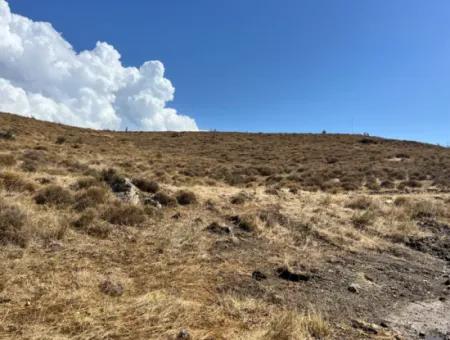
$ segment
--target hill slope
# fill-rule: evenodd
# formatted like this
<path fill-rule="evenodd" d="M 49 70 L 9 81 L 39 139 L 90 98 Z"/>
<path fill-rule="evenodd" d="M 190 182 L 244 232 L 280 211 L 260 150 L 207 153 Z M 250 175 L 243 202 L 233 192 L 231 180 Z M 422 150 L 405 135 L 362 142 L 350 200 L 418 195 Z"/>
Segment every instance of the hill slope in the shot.
<path fill-rule="evenodd" d="M 450 150 L 436 146 L 355 135 L 321 135 L 210 133 L 130 133 L 86 130 L 0 113 L 0 316 L 0 338 L 49 339 L 218 339 L 393 338 L 398 334 L 417 338 L 421 332 L 443 336 L 450 328 L 445 312 L 448 308 L 450 245 Z M 426 314 L 429 319 L 415 319 L 413 313 Z"/>

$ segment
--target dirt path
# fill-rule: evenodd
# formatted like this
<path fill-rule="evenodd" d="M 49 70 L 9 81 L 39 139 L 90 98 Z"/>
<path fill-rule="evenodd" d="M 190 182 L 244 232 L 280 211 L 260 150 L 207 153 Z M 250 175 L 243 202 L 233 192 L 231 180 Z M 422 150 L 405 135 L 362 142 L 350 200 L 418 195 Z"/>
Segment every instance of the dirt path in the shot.
<path fill-rule="evenodd" d="M 432 301 L 413 302 L 407 305 L 394 312 L 388 317 L 388 321 L 392 323 L 392 328 L 409 338 L 422 338 L 432 340 L 450 339 L 450 300 L 443 301 L 436 300 Z"/>

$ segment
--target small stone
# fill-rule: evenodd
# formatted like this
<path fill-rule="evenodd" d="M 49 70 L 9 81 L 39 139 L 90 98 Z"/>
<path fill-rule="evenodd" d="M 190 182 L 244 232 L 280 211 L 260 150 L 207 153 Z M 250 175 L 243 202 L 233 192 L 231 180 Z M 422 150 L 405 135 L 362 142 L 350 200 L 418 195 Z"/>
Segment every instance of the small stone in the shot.
<path fill-rule="evenodd" d="M 450 279 L 447 279 L 444 283 L 444 285 L 449 286 L 450 286 Z"/>
<path fill-rule="evenodd" d="M 105 294 L 110 296 L 117 297 L 122 295 L 124 291 L 124 289 L 121 283 L 110 281 L 112 280 L 104 280 L 99 286 L 100 290 Z"/>
<path fill-rule="evenodd" d="M 444 302 L 446 301 L 446 298 L 444 297 L 439 297 L 439 301 Z"/>
<path fill-rule="evenodd" d="M 192 339 L 190 334 L 187 330 L 183 329 L 178 333 L 178 334 L 176 338 L 176 340 L 188 340 Z"/>
<path fill-rule="evenodd" d="M 358 293 L 361 287 L 359 287 L 361 286 L 355 283 L 353 283 L 348 286 L 348 291 L 352 292 L 353 293 Z"/>

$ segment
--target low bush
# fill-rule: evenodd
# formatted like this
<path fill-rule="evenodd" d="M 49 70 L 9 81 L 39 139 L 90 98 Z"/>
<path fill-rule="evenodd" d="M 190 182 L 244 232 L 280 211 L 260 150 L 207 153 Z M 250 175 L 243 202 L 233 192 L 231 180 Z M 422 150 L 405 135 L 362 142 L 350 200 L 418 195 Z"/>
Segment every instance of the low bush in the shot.
<path fill-rule="evenodd" d="M 4 166 L 6 167 L 13 166 L 16 164 L 16 160 L 14 156 L 11 154 L 0 154 L 0 166 Z"/>
<path fill-rule="evenodd" d="M 112 224 L 123 225 L 136 226 L 144 222 L 146 218 L 146 214 L 144 210 L 140 207 L 128 204 L 114 204 L 107 209 L 103 214 L 103 218 Z"/>
<path fill-rule="evenodd" d="M 100 185 L 101 183 L 97 178 L 90 176 L 86 176 L 84 177 L 78 178 L 76 182 L 74 183 L 73 188 L 74 189 L 76 190 L 87 189 L 91 187 Z"/>
<path fill-rule="evenodd" d="M 250 199 L 249 195 L 245 192 L 241 192 L 231 197 L 230 202 L 232 204 L 237 205 L 241 205 L 245 203 Z"/>
<path fill-rule="evenodd" d="M 35 195 L 34 199 L 37 204 L 42 205 L 49 205 L 61 207 L 69 204 L 73 202 L 73 198 L 71 192 L 65 189 L 58 185 L 50 184 L 42 189 Z"/>
<path fill-rule="evenodd" d="M 60 145 L 65 143 L 66 141 L 66 137 L 62 136 L 58 136 L 55 142 L 55 143 Z"/>
<path fill-rule="evenodd" d="M 197 201 L 196 195 L 192 192 L 188 191 L 181 191 L 176 194 L 176 196 L 177 202 L 181 205 L 187 205 L 196 203 Z"/>
<path fill-rule="evenodd" d="M 351 219 L 353 226 L 359 229 L 362 229 L 372 224 L 374 220 L 375 217 L 372 211 L 369 210 L 362 213 L 358 213 L 353 215 Z"/>
<path fill-rule="evenodd" d="M 3 187 L 8 191 L 17 192 L 26 192 L 24 191 L 33 192 L 35 189 L 35 185 L 27 180 L 21 175 L 17 173 L 11 172 L 5 172 L 0 174 L 0 182 Z"/>
<path fill-rule="evenodd" d="M 176 199 L 172 197 L 167 194 L 162 192 L 159 192 L 153 196 L 153 199 L 158 202 L 163 206 L 175 206 L 177 203 Z"/>
<path fill-rule="evenodd" d="M 346 207 L 352 209 L 365 210 L 371 207 L 372 205 L 372 200 L 370 197 L 364 196 L 360 196 L 353 199 L 348 203 L 347 203 Z"/>
<path fill-rule="evenodd" d="M 112 168 L 108 168 L 110 169 L 103 170 L 101 174 L 101 176 L 102 180 L 106 182 L 111 188 L 114 192 L 125 192 L 129 190 L 130 189 L 129 185 L 126 181 L 125 177 L 124 177 L 117 172 L 118 171 Z"/>
<path fill-rule="evenodd" d="M 142 178 L 136 178 L 132 180 L 133 184 L 142 191 L 145 192 L 150 193 L 154 193 L 158 192 L 160 188 L 158 183 L 154 181 L 152 181 Z"/>
<path fill-rule="evenodd" d="M 4 245 L 8 244 L 12 244 L 20 246 L 25 247 L 28 241 L 28 235 L 24 229 L 24 227 L 26 220 L 26 216 L 24 212 L 17 206 L 8 204 L 3 201 L 0 201 L 0 244 Z"/>
<path fill-rule="evenodd" d="M 107 196 L 107 192 L 104 188 L 100 187 L 91 187 L 86 190 L 77 194 L 75 197 L 74 208 L 78 211 L 82 211 L 89 207 L 94 207 L 98 205 L 106 202 Z"/>
<path fill-rule="evenodd" d="M 112 230 L 110 225 L 107 224 L 107 222 L 96 220 L 96 212 L 92 209 L 88 209 L 80 215 L 77 219 L 72 222 L 72 226 L 76 229 L 85 233 L 91 236 L 101 238 L 107 238 Z"/>

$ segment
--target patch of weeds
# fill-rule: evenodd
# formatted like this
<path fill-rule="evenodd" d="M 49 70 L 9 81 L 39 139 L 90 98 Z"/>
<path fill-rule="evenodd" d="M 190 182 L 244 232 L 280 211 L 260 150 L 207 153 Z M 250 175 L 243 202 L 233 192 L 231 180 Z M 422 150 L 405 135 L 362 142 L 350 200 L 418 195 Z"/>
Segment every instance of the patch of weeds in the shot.
<path fill-rule="evenodd" d="M 181 191 L 176 194 L 176 198 L 177 202 L 181 205 L 188 205 L 196 203 L 197 201 L 196 195 L 192 192 L 182 190 L 184 191 Z"/>
<path fill-rule="evenodd" d="M 0 154 L 0 166 L 4 166 L 6 167 L 13 166 L 16 164 L 16 160 L 14 156 L 11 154 Z"/>
<path fill-rule="evenodd" d="M 177 202 L 175 198 L 172 197 L 167 194 L 162 192 L 157 192 L 152 198 L 163 206 L 167 206 L 171 207 L 176 206 Z"/>
<path fill-rule="evenodd" d="M 257 231 L 258 227 L 258 225 L 255 216 L 251 215 L 237 216 L 231 216 L 229 219 L 232 223 L 239 227 L 239 229 L 245 232 L 251 233 Z"/>
<path fill-rule="evenodd" d="M 370 225 L 374 222 L 375 217 L 374 213 L 370 210 L 368 210 L 362 213 L 357 213 L 352 216 L 351 221 L 354 227 L 359 228 L 357 229 L 362 229 Z"/>
<path fill-rule="evenodd" d="M 55 143 L 59 145 L 64 144 L 67 140 L 65 136 L 58 136 L 55 142 Z"/>
<path fill-rule="evenodd" d="M 351 200 L 346 206 L 347 208 L 361 210 L 365 210 L 371 207 L 372 205 L 372 200 L 370 197 L 364 196 L 360 196 Z"/>
<path fill-rule="evenodd" d="M 144 192 L 151 193 L 156 193 L 159 191 L 160 187 L 158 183 L 154 181 L 149 180 L 142 178 L 136 178 L 132 180 L 132 183 L 139 189 Z"/>
<path fill-rule="evenodd" d="M 129 204 L 122 204 L 116 203 L 116 204 L 109 206 L 101 217 L 112 224 L 119 225 L 137 226 L 142 223 L 146 220 L 146 215 L 144 210 L 140 207 Z"/>
<path fill-rule="evenodd" d="M 82 211 L 90 207 L 94 207 L 98 205 L 106 202 L 107 198 L 107 192 L 104 188 L 98 187 L 91 187 L 86 190 L 77 194 L 75 197 L 74 209 L 78 211 Z"/>
<path fill-rule="evenodd" d="M 22 177 L 20 174 L 11 172 L 5 172 L 0 174 L 0 182 L 4 188 L 8 191 L 17 192 L 26 192 L 24 191 L 33 192 L 35 189 L 35 185 Z"/>
<path fill-rule="evenodd" d="M 125 192 L 129 191 L 130 187 L 125 178 L 117 172 L 118 171 L 112 168 L 108 168 L 110 169 L 103 170 L 101 174 L 101 176 L 102 180 L 106 182 L 111 188 L 113 192 Z"/>
<path fill-rule="evenodd" d="M 245 203 L 250 200 L 250 199 L 249 195 L 245 192 L 242 191 L 235 195 L 231 197 L 230 202 L 232 204 L 237 205 L 241 205 Z"/>
<path fill-rule="evenodd" d="M 105 222 L 100 221 L 96 220 L 97 214 L 93 209 L 89 209 L 80 215 L 72 224 L 74 228 L 87 234 L 91 236 L 104 239 L 108 237 L 112 230 L 110 225 Z"/>
<path fill-rule="evenodd" d="M 26 220 L 26 215 L 19 207 L 15 205 L 11 205 L 3 201 L 0 201 L 0 244 L 6 245 L 7 244 L 12 244 L 17 245 L 21 247 L 25 247 L 27 245 L 29 237 L 24 228 Z"/>
<path fill-rule="evenodd" d="M 78 190 L 87 189 L 91 187 L 98 186 L 102 183 L 96 178 L 92 176 L 86 176 L 84 177 L 78 178 L 76 182 L 74 183 L 72 187 L 74 190 Z"/>
<path fill-rule="evenodd" d="M 50 184 L 37 192 L 37 193 L 34 197 L 35 202 L 40 205 L 48 205 L 61 207 L 67 205 L 71 204 L 73 201 L 73 197 L 70 191 L 61 187 L 61 186 L 54 184 Z"/>

